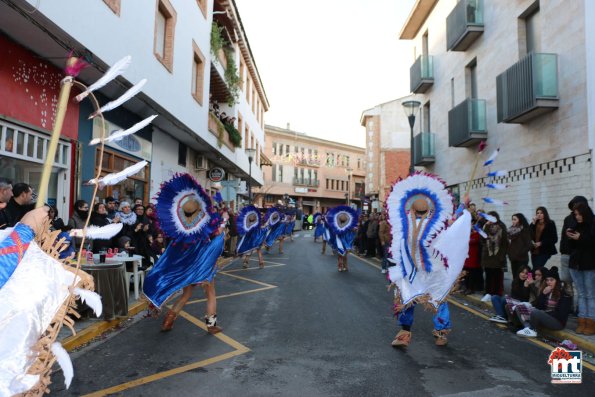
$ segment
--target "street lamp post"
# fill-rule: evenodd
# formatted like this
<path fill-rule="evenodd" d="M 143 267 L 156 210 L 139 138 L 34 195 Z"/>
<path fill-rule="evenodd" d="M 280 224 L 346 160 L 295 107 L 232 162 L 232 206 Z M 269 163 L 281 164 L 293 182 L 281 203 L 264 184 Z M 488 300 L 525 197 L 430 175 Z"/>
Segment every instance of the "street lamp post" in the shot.
<path fill-rule="evenodd" d="M 350 206 L 351 194 L 351 180 L 353 169 L 349 167 L 346 169 L 348 176 L 348 182 L 347 189 L 348 187 L 347 196 L 347 205 Z"/>
<path fill-rule="evenodd" d="M 414 157 L 414 146 L 413 129 L 415 124 L 416 114 L 421 104 L 418 100 L 409 100 L 402 102 L 402 105 L 408 118 L 409 123 L 410 127 L 410 161 L 409 174 L 411 175 L 415 172 Z"/>
<path fill-rule="evenodd" d="M 251 180 L 251 166 L 254 159 L 256 153 L 256 149 L 250 148 L 246 148 L 245 151 L 248 157 L 249 163 L 249 169 L 248 190 L 248 199 L 250 204 L 252 204 Z"/>

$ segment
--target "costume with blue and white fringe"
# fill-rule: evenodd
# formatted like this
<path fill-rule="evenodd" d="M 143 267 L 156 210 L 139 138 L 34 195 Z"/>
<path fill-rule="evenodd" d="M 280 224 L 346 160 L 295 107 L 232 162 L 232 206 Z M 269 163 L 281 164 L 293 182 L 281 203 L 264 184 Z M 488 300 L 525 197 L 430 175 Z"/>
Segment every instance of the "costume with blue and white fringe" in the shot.
<path fill-rule="evenodd" d="M 255 249 L 261 247 L 268 232 L 268 228 L 266 224 L 261 228 L 261 223 L 262 219 L 259 211 L 256 207 L 251 205 L 243 208 L 238 215 L 236 220 L 236 224 L 240 240 L 237 246 L 237 254 L 242 255 L 251 253 Z"/>
<path fill-rule="evenodd" d="M 316 225 L 314 232 L 314 238 L 317 239 L 322 236 L 323 236 L 325 227 L 324 226 L 323 219 L 323 215 L 320 213 L 315 213 L 313 217 L 314 224 Z"/>
<path fill-rule="evenodd" d="M 274 244 L 276 240 L 280 238 L 283 234 L 285 230 L 286 225 L 282 221 L 283 214 L 276 208 L 269 208 L 265 215 L 265 221 L 268 227 L 267 234 L 265 238 L 265 246 L 269 248 Z"/>
<path fill-rule="evenodd" d="M 212 281 L 217 271 L 216 262 L 223 250 L 224 242 L 224 232 L 214 236 L 222 222 L 219 216 L 213 209 L 211 199 L 193 177 L 188 174 L 176 174 L 171 180 L 163 184 L 157 198 L 156 211 L 163 231 L 172 241 L 166 250 L 157 261 L 145 280 L 143 287 L 143 291 L 146 297 L 156 308 L 160 308 L 173 294 L 189 285 Z"/>
<path fill-rule="evenodd" d="M 392 241 L 390 247 L 391 260 L 396 266 L 389 267 L 389 278 L 395 286 L 395 304 L 402 309 L 398 317 L 401 325 L 411 326 L 413 319 L 413 307 L 417 302 L 433 309 L 436 313 L 434 320 L 436 332 L 450 329 L 449 313 L 445 301 L 453 286 L 460 276 L 468 251 L 471 222 L 471 215 L 464 210 L 459 218 L 447 227 L 453 216 L 453 200 L 443 181 L 432 175 L 423 173 L 417 173 L 395 184 L 387 200 L 387 208 L 392 235 Z"/>
<path fill-rule="evenodd" d="M 331 245 L 332 249 L 342 256 L 346 255 L 351 250 L 353 246 L 354 239 L 356 235 L 356 231 L 358 216 L 358 211 L 350 207 L 344 205 L 340 205 L 328 211 L 326 215 L 327 230 L 329 235 L 328 243 Z"/>

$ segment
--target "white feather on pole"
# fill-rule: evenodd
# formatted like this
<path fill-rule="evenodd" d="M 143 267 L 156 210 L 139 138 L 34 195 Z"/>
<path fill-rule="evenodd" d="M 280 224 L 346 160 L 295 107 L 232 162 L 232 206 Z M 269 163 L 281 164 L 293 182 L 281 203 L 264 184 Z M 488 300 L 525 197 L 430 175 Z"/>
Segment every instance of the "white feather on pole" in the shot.
<path fill-rule="evenodd" d="M 102 178 L 98 180 L 94 178 L 94 179 L 89 180 L 88 184 L 99 184 L 100 188 L 116 184 L 125 179 L 137 173 L 141 170 L 148 164 L 147 161 L 142 161 L 127 168 L 117 173 L 109 174 Z"/>
<path fill-rule="evenodd" d="M 500 148 L 496 149 L 488 159 L 484 162 L 484 166 L 487 166 L 493 163 L 498 155 Z"/>
<path fill-rule="evenodd" d="M 491 215 L 481 212 L 478 211 L 477 214 L 482 217 L 486 219 L 488 221 L 493 223 L 497 223 L 497 218 Z"/>
<path fill-rule="evenodd" d="M 92 291 L 80 288 L 74 288 L 73 292 L 80 297 L 81 301 L 91 307 L 96 315 L 96 317 L 100 317 L 102 313 L 102 303 L 100 295 Z"/>
<path fill-rule="evenodd" d="M 119 130 L 115 132 L 108 137 L 104 139 L 103 138 L 103 142 L 107 142 L 116 141 L 120 140 L 126 136 L 134 133 L 148 125 L 157 117 L 157 115 L 153 115 L 137 123 L 130 128 L 125 130 Z M 95 138 L 89 142 L 89 146 L 98 144 L 102 142 L 102 138 Z"/>
<path fill-rule="evenodd" d="M 500 190 L 504 190 L 509 186 L 505 184 L 492 183 L 488 183 L 487 185 L 486 183 L 486 187 L 490 189 Z"/>
<path fill-rule="evenodd" d="M 131 56 L 126 56 L 117 62 L 111 67 L 108 70 L 102 77 L 93 84 L 88 87 L 85 91 L 75 97 L 76 101 L 80 102 L 92 92 L 104 86 L 111 81 L 123 73 L 127 69 L 131 62 Z"/>
<path fill-rule="evenodd" d="M 102 113 L 106 112 L 115 108 L 121 105 L 141 91 L 142 87 L 147 83 L 147 79 L 142 79 L 141 81 L 132 87 L 121 96 L 117 99 L 108 103 L 90 115 L 87 119 L 91 119 Z"/>
<path fill-rule="evenodd" d="M 51 347 L 51 350 L 54 355 L 64 374 L 66 388 L 68 389 L 70 385 L 74 375 L 73 366 L 70 358 L 67 352 L 59 342 L 54 342 Z"/>
<path fill-rule="evenodd" d="M 487 173 L 487 176 L 490 177 L 505 177 L 508 175 L 508 171 L 502 170 L 498 170 L 496 171 L 495 171 Z"/>
<path fill-rule="evenodd" d="M 98 226 L 90 226 L 86 228 L 86 234 L 83 229 L 74 229 L 70 231 L 70 236 L 75 237 L 82 238 L 84 233 L 86 238 L 96 240 L 109 240 L 120 232 L 123 226 L 121 222 L 100 227 Z"/>

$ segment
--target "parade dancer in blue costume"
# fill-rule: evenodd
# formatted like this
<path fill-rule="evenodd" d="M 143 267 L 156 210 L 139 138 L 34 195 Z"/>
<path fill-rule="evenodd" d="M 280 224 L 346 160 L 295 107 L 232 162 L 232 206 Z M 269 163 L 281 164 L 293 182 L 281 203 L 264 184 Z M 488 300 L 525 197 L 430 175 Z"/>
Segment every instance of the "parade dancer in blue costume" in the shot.
<path fill-rule="evenodd" d="M 283 215 L 279 209 L 275 208 L 269 208 L 265 216 L 269 228 L 268 233 L 265 239 L 265 243 L 266 251 L 269 252 L 271 247 L 277 240 L 281 238 L 285 230 L 286 224 L 282 222 Z M 279 253 L 282 254 L 282 239 L 279 246 Z"/>
<path fill-rule="evenodd" d="M 269 229 L 265 220 L 263 223 L 259 210 L 254 206 L 250 205 L 242 209 L 238 215 L 236 220 L 236 224 L 240 239 L 236 250 L 238 255 L 243 257 L 243 268 L 248 269 L 248 260 L 253 251 L 257 251 L 259 262 L 259 267 L 264 269 L 264 262 L 262 254 L 261 247 L 267 235 Z"/>
<path fill-rule="evenodd" d="M 323 216 L 321 213 L 318 213 L 314 214 L 313 219 L 315 225 L 314 236 L 314 242 L 316 242 L 318 238 L 322 237 L 324 232 L 324 225 L 322 220 Z"/>
<path fill-rule="evenodd" d="M 395 287 L 395 309 L 401 329 L 392 342 L 393 347 L 407 347 L 411 339 L 411 328 L 413 324 L 415 304 L 420 303 L 434 311 L 434 334 L 438 346 L 447 345 L 447 336 L 451 328 L 450 316 L 446 299 L 459 278 L 467 255 L 471 225 L 471 215 L 463 209 L 453 217 L 453 200 L 443 181 L 430 174 L 417 173 L 394 185 L 386 203 L 392 235 L 390 250 L 392 257 L 388 260 L 397 266 L 389 267 L 389 278 Z"/>
<path fill-rule="evenodd" d="M 357 227 L 358 212 L 351 207 L 340 205 L 328 211 L 326 215 L 326 221 L 330 237 L 328 241 L 334 251 L 338 256 L 338 272 L 348 271 L 347 261 L 348 253 L 352 249 Z"/>
<path fill-rule="evenodd" d="M 197 284 L 202 286 L 207 298 L 207 312 L 205 319 L 209 333 L 213 334 L 222 331 L 217 325 L 215 284 L 214 280 L 217 270 L 216 263 L 224 248 L 224 223 L 214 210 L 210 198 L 194 178 L 188 174 L 176 174 L 171 180 L 163 184 L 157 198 L 156 212 L 160 222 L 161 229 L 172 241 L 145 279 L 143 290 L 145 296 L 157 310 L 160 310 L 166 301 L 179 290 L 183 290 L 182 296 L 167 313 L 162 325 L 162 331 L 172 330 L 175 319 L 191 296 L 193 289 Z"/>
<path fill-rule="evenodd" d="M 295 227 L 296 219 L 296 211 L 294 210 L 290 210 L 287 214 L 288 219 L 285 232 L 285 236 L 289 237 L 292 242 L 293 240 L 293 231 Z"/>

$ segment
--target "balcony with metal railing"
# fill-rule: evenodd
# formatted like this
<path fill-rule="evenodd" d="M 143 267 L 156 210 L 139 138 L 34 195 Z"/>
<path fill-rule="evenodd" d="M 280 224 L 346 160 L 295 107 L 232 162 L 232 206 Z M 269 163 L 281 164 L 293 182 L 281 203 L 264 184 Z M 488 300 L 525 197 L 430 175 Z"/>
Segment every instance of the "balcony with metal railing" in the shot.
<path fill-rule="evenodd" d="M 524 123 L 545 113 L 551 112 L 558 108 L 559 104 L 557 54 L 531 53 L 497 76 L 497 122 L 514 123 Z"/>
<path fill-rule="evenodd" d="M 301 186 L 318 187 L 319 185 L 319 180 L 311 178 L 299 178 L 294 177 L 293 180 L 293 185 L 297 186 Z"/>
<path fill-rule="evenodd" d="M 462 0 L 457 2 L 456 6 L 448 16 L 446 21 L 447 27 L 447 50 L 456 51 L 466 51 L 484 31 L 483 6 L 483 0 Z"/>
<path fill-rule="evenodd" d="M 421 166 L 428 165 L 434 163 L 435 159 L 435 134 L 428 132 L 422 132 L 414 137 L 414 149 L 413 153 L 414 157 L 414 166 Z"/>
<path fill-rule="evenodd" d="M 479 99 L 468 98 L 449 111 L 448 115 L 449 125 L 449 146 L 460 147 L 467 147 L 475 144 L 482 140 L 487 139 L 486 106 L 485 100 Z"/>
<path fill-rule="evenodd" d="M 433 57 L 426 55 L 420 55 L 410 69 L 410 91 L 414 93 L 424 93 L 434 84 L 433 65 Z"/>

